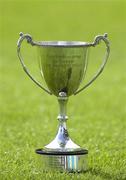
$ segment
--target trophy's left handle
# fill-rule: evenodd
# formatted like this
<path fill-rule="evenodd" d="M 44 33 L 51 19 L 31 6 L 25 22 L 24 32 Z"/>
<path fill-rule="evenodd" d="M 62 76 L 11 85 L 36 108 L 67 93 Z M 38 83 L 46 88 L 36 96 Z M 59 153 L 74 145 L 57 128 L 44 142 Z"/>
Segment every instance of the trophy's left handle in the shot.
<path fill-rule="evenodd" d="M 105 58 L 104 58 L 102 63 L 100 67 L 97 72 L 89 82 L 80 89 L 74 93 L 74 95 L 78 94 L 80 92 L 85 89 L 91 84 L 93 84 L 91 83 L 95 81 L 93 80 L 97 80 L 96 79 L 102 72 L 107 62 L 109 56 L 110 50 L 109 40 L 107 38 L 107 33 L 103 34 L 105 35 L 100 35 L 96 36 L 94 42 L 92 43 L 87 44 L 88 47 L 92 47 L 90 46 L 94 47 L 99 44 L 100 41 L 103 41 L 105 43 L 106 47 L 106 51 Z"/>
<path fill-rule="evenodd" d="M 21 64 L 25 72 L 35 84 L 36 84 L 42 89 L 46 92 L 51 95 L 52 93 L 40 84 L 31 74 L 27 68 L 24 62 L 20 51 L 21 49 L 21 45 L 24 39 L 25 40 L 26 38 L 27 42 L 28 43 L 32 45 L 33 46 L 37 44 L 32 40 L 32 37 L 28 34 L 26 34 L 20 33 L 20 38 L 18 39 L 17 46 L 17 53 Z"/>

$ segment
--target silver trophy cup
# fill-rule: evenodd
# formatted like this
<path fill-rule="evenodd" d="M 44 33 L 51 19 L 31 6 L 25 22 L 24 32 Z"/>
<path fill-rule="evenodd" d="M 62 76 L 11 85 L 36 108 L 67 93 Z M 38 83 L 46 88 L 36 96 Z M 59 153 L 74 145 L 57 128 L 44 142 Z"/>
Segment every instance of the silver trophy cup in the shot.
<path fill-rule="evenodd" d="M 37 42 L 33 41 L 31 35 L 27 34 L 20 33 L 20 37 L 17 44 L 17 51 L 19 59 L 24 70 L 29 77 L 42 89 L 46 92 L 51 95 L 55 95 L 58 99 L 60 112 L 57 118 L 59 121 L 59 128 L 56 136 L 53 141 L 52 141 L 41 149 L 37 149 L 36 152 L 41 158 L 41 164 L 42 169 L 46 171 L 53 170 L 64 172 L 64 171 L 71 172 L 78 172 L 87 170 L 87 160 L 88 150 L 81 147 L 73 142 L 69 136 L 68 131 L 66 127 L 66 122 L 68 118 L 66 114 L 66 107 L 69 96 L 77 94 L 86 88 L 100 75 L 104 68 L 106 63 L 109 56 L 110 49 L 109 42 L 107 38 L 107 34 L 101 35 L 96 36 L 94 42 L 90 43 L 83 42 L 69 41 L 43 41 Z M 31 75 L 29 71 L 26 67 L 22 58 L 20 50 L 22 41 L 26 39 L 27 42 L 33 46 L 37 46 L 39 58 L 40 71 L 47 85 L 48 89 L 44 87 Z M 90 47 L 94 47 L 99 44 L 100 40 L 104 42 L 106 46 L 106 53 L 101 66 L 97 72 L 91 80 L 85 85 L 80 89 L 78 89 L 81 83 L 82 79 L 84 79 L 87 68 L 87 52 Z"/>

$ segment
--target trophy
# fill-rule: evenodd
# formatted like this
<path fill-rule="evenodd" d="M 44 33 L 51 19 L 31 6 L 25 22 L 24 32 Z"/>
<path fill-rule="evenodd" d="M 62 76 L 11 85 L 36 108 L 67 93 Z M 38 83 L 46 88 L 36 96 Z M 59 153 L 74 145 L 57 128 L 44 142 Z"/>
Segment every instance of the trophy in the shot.
<path fill-rule="evenodd" d="M 17 44 L 17 51 L 19 59 L 24 70 L 29 77 L 43 90 L 49 94 L 54 96 L 58 99 L 59 107 L 59 114 L 57 118 L 59 122 L 59 126 L 58 131 L 55 138 L 48 144 L 42 148 L 35 151 L 41 158 L 41 166 L 44 171 L 56 170 L 62 172 L 79 172 L 87 170 L 87 163 L 88 149 L 82 148 L 71 140 L 66 126 L 66 122 L 68 118 L 66 114 L 66 107 L 68 99 L 71 95 L 76 95 L 86 88 L 100 75 L 104 68 L 108 59 L 110 50 L 109 42 L 107 38 L 107 34 L 95 36 L 94 42 L 89 43 L 85 42 L 71 41 L 38 41 L 40 42 L 33 41 L 32 37 L 28 34 L 20 33 L 20 37 Z M 106 51 L 105 56 L 102 63 L 100 67 L 96 73 L 91 80 L 81 88 L 79 89 L 82 79 L 84 79 L 86 73 L 88 60 L 87 59 L 87 53 L 90 47 L 94 47 L 102 41 L 106 44 Z M 39 64 L 40 68 L 39 70 L 46 83 L 47 87 L 46 89 L 41 83 L 35 79 L 25 65 L 20 51 L 23 40 L 27 40 L 30 45 L 37 47 L 39 58 Z"/>

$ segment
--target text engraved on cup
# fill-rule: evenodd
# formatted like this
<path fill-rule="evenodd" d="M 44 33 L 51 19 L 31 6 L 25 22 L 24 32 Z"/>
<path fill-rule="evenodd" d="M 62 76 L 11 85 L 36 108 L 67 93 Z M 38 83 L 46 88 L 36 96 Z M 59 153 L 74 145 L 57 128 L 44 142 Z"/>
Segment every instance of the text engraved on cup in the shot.
<path fill-rule="evenodd" d="M 78 66 L 80 67 L 82 65 L 79 60 L 81 60 L 79 59 L 83 57 L 80 55 L 47 55 L 47 58 L 51 60 L 49 61 L 48 61 L 46 65 L 50 67 L 51 66 L 56 67 L 60 67 L 60 66 L 64 67 L 71 66 L 72 64 L 73 68 L 75 65 L 76 67 Z"/>

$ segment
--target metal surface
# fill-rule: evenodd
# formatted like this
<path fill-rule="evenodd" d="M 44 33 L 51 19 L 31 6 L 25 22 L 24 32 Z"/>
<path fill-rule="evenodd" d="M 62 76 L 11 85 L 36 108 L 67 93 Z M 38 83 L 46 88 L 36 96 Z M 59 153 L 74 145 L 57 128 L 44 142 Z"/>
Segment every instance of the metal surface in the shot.
<path fill-rule="evenodd" d="M 66 127 L 66 122 L 68 118 L 66 115 L 66 107 L 68 99 L 68 98 L 64 92 L 60 92 L 59 95 L 58 99 L 60 110 L 59 114 L 57 118 L 59 121 L 59 128 L 56 136 L 53 141 L 52 141 L 42 149 L 35 150 L 37 151 L 35 152 L 41 156 L 41 163 L 42 169 L 46 171 L 53 170 L 73 172 L 77 172 L 84 171 L 87 169 L 87 158 L 88 150 L 82 148 L 78 145 L 73 142 L 70 138 Z"/>
<path fill-rule="evenodd" d="M 90 85 L 101 73 L 103 70 L 108 58 L 110 50 L 109 43 L 107 39 L 107 34 L 101 36 L 96 36 L 96 37 L 93 43 L 89 43 L 72 41 L 45 41 L 37 42 L 33 41 L 30 35 L 26 34 L 20 33 L 20 37 L 18 41 L 17 52 L 22 66 L 27 75 L 41 88 L 48 93 L 57 96 L 60 110 L 57 118 L 59 122 L 59 126 L 57 134 L 55 138 L 48 144 L 43 148 L 35 151 L 41 158 L 41 164 L 43 170 L 53 170 L 73 172 L 78 172 L 83 171 L 87 169 L 87 157 L 88 151 L 82 148 L 71 140 L 66 126 L 66 122 L 68 118 L 66 114 L 66 107 L 69 96 L 74 95 L 80 92 Z M 39 82 L 35 80 L 26 67 L 20 52 L 21 44 L 24 39 L 33 46 L 37 46 L 37 48 L 39 55 L 40 72 L 41 72 L 49 89 L 44 88 Z M 79 87 L 82 80 L 85 76 L 87 68 L 87 52 L 89 47 L 95 47 L 101 41 L 105 42 L 106 48 L 106 54 L 102 64 L 98 71 L 94 76 L 85 86 L 78 90 Z"/>
<path fill-rule="evenodd" d="M 68 152 L 81 150 L 80 146 L 79 146 L 72 141 L 69 136 L 66 125 L 66 121 L 68 118 L 66 115 L 66 108 L 68 97 L 67 98 L 66 93 L 62 92 L 60 93 L 59 94 L 58 100 L 59 104 L 60 110 L 59 114 L 57 118 L 59 121 L 59 128 L 56 136 L 53 141 L 52 141 L 47 145 L 43 148 L 47 151 L 64 152 Z"/>
<path fill-rule="evenodd" d="M 76 153 L 71 155 L 59 154 L 51 154 L 49 155 L 45 153 L 43 155 L 43 150 L 39 150 L 41 149 L 35 151 L 38 155 L 39 161 L 38 159 L 40 170 L 45 171 L 50 171 L 71 172 L 79 172 L 86 171 L 88 169 L 88 165 L 87 161 L 88 151 L 83 151 L 77 154 Z"/>
<path fill-rule="evenodd" d="M 25 72 L 35 84 L 39 85 L 38 86 L 49 94 L 51 95 L 52 93 L 41 85 L 31 74 L 27 68 L 24 62 L 20 51 L 21 49 L 21 45 L 24 39 L 26 39 L 28 43 L 30 43 L 32 46 L 35 45 L 33 41 L 32 42 L 32 38 L 29 34 L 25 34 L 25 35 L 22 33 L 20 33 L 20 37 L 17 43 L 17 53 L 21 64 Z"/>
<path fill-rule="evenodd" d="M 106 51 L 105 58 L 104 58 L 101 66 L 98 70 L 97 72 L 90 81 L 79 90 L 74 93 L 75 96 L 77 94 L 89 86 L 102 72 L 107 62 L 109 55 L 110 51 L 110 47 L 109 42 L 107 38 L 107 33 L 106 33 L 102 36 L 103 35 L 96 36 L 94 42 L 90 45 L 94 47 L 100 43 L 100 41 L 103 41 L 105 43 L 106 47 Z"/>
<path fill-rule="evenodd" d="M 86 65 L 87 52 L 88 48 L 87 46 L 81 47 L 71 46 L 73 47 L 65 46 L 59 46 L 55 47 L 51 46 L 38 46 L 38 50 L 40 57 L 39 62 L 40 60 L 41 70 L 43 73 L 44 78 L 49 89 L 55 96 L 58 96 L 60 92 L 64 92 L 69 96 L 75 93 L 78 88 L 80 84 L 84 74 L 85 65 Z"/>
<path fill-rule="evenodd" d="M 52 141 L 42 149 L 35 150 L 37 151 L 35 152 L 41 156 L 41 168 L 45 171 L 53 170 L 56 171 L 61 171 L 61 172 L 65 171 L 72 172 L 76 172 L 85 171 L 87 168 L 87 156 L 88 152 L 86 149 L 82 149 L 79 145 L 75 144 L 70 138 L 66 127 L 66 122 L 68 118 L 66 115 L 66 107 L 68 99 L 66 93 L 60 91 L 58 99 L 60 110 L 59 109 L 59 114 L 57 118 L 59 121 L 59 127 L 58 132 L 56 136 L 53 141 Z"/>
<path fill-rule="evenodd" d="M 18 56 L 22 65 L 24 70 L 31 79 L 40 87 L 45 91 L 50 94 L 54 94 L 54 95 L 58 96 L 60 92 L 64 92 L 67 93 L 67 96 L 74 95 L 78 94 L 80 92 L 86 88 L 100 75 L 104 68 L 108 58 L 110 50 L 109 42 L 107 38 L 107 34 L 96 36 L 96 37 L 93 43 L 80 42 L 76 41 L 43 41 L 37 42 L 33 41 L 31 35 L 27 34 L 20 33 L 20 37 L 17 44 L 17 48 Z M 39 55 L 40 69 L 40 73 L 41 71 L 43 75 L 49 90 L 48 90 L 41 85 L 30 73 L 26 67 L 20 52 L 21 44 L 24 39 L 33 46 L 37 46 Z M 102 40 L 105 42 L 106 46 L 106 54 L 102 64 L 98 71 L 93 77 L 84 87 L 79 90 L 78 89 L 80 84 L 86 73 L 87 65 L 87 52 L 89 47 L 95 47 Z"/>

